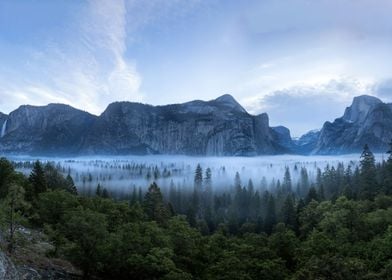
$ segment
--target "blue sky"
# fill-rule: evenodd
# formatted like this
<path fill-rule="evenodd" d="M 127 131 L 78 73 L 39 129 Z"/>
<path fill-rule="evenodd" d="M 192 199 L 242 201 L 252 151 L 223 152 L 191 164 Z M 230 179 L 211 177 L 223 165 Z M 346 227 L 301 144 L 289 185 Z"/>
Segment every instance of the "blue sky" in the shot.
<path fill-rule="evenodd" d="M 229 92 L 252 114 L 269 113 L 271 125 L 286 125 L 296 137 L 311 129 L 320 128 L 325 120 L 331 120 L 341 115 L 354 96 L 361 94 L 377 95 L 385 101 L 392 101 L 392 20 L 390 16 L 392 1 L 386 0 L 207 0 L 152 0 L 144 1 L 122 0 L 93 0 L 89 1 L 59 0 L 0 0 L 0 111 L 8 113 L 22 104 L 42 105 L 53 102 L 65 103 L 99 115 L 110 102 L 122 100 L 143 102 L 157 105 L 200 99 L 209 100 Z"/>

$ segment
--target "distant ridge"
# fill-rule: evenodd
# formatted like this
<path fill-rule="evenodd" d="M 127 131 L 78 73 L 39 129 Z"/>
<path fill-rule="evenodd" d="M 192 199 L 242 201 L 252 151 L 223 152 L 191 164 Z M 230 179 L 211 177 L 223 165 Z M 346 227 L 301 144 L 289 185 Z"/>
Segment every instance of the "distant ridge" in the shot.
<path fill-rule="evenodd" d="M 99 117 L 63 104 L 51 104 L 44 106 L 23 105 L 8 115 L 0 113 L 0 154 L 57 155 L 124 155 L 169 154 L 219 156 L 248 156 L 282 154 L 288 153 L 297 154 L 318 154 L 322 155 L 360 152 L 366 143 L 374 152 L 385 152 L 392 137 L 392 104 L 387 104 L 375 97 L 366 95 L 355 97 L 351 105 L 347 107 L 342 117 L 336 119 L 332 122 L 326 122 L 320 130 L 313 130 L 297 139 L 292 139 L 289 129 L 282 126 L 270 127 L 268 114 L 251 115 L 229 93 L 209 101 L 196 100 L 184 103 L 156 106 L 131 102 L 115 102 L 110 104 Z"/>
<path fill-rule="evenodd" d="M 269 119 L 267 114 L 262 114 L 255 116 L 249 114 L 231 95 L 225 94 L 213 100 L 207 101 L 196 100 L 180 104 L 158 106 L 129 102 L 115 102 L 110 104 L 99 117 L 63 104 L 50 104 L 46 106 L 35 106 L 23 105 L 8 115 L 0 114 L 0 126 L 5 124 L 4 135 L 0 139 L 0 152 L 11 154 L 71 155 L 91 155 L 168 154 L 231 156 L 251 156 L 267 154 L 276 154 L 292 152 L 281 140 L 279 136 L 269 125 Z"/>

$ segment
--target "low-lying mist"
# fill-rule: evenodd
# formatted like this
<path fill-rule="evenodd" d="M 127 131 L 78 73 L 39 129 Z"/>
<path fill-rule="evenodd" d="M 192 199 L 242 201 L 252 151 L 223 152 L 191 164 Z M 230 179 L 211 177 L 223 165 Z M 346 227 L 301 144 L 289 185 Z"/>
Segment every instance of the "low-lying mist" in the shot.
<path fill-rule="evenodd" d="M 327 168 L 337 168 L 340 163 L 346 167 L 351 166 L 353 170 L 359 165 L 360 153 L 341 156 L 309 156 L 287 155 L 251 157 L 205 157 L 171 156 L 156 155 L 152 156 L 118 156 L 108 157 L 104 156 L 68 158 L 31 157 L 27 156 L 8 157 L 14 162 L 17 169 L 25 174 L 29 174 L 34 161 L 39 160 L 44 163 L 51 162 L 65 175 L 71 175 L 80 193 L 85 194 L 94 194 L 98 184 L 105 188 L 114 196 L 127 196 L 136 189 L 146 190 L 149 185 L 154 181 L 159 185 L 165 194 L 172 187 L 184 190 L 193 190 L 195 170 L 199 163 L 202 168 L 204 176 L 206 168 L 211 168 L 212 180 L 212 186 L 215 193 L 233 188 L 236 172 L 240 175 L 242 185 L 246 187 L 251 179 L 255 190 L 263 191 L 274 188 L 282 182 L 287 167 L 288 168 L 293 188 L 306 176 L 310 184 L 316 181 L 318 172 L 322 172 Z M 376 154 L 377 161 L 383 160 L 383 154 Z"/>

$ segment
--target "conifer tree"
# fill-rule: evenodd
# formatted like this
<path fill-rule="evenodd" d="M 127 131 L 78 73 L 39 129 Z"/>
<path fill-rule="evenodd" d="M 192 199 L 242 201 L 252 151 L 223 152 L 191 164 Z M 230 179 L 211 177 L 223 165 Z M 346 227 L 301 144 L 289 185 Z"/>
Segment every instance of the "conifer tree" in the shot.
<path fill-rule="evenodd" d="M 169 212 L 165 204 L 164 204 L 162 195 L 160 189 L 154 181 L 150 186 L 146 194 L 144 199 L 143 206 L 145 212 L 148 218 L 157 222 L 160 224 L 164 224 L 167 220 L 169 217 Z"/>
<path fill-rule="evenodd" d="M 302 196 L 306 195 L 309 189 L 310 185 L 307 169 L 304 167 L 301 168 L 300 177 L 300 183 L 301 181 L 300 190 L 300 196 Z"/>
<path fill-rule="evenodd" d="M 283 177 L 283 182 L 282 186 L 284 194 L 285 193 L 291 193 L 292 191 L 292 184 L 290 171 L 288 167 L 286 167 L 285 170 L 284 179 Z"/>
<path fill-rule="evenodd" d="M 294 208 L 294 203 L 293 198 L 291 194 L 288 194 L 283 206 L 282 210 L 282 214 L 283 222 L 292 229 L 294 230 L 296 227 L 296 219 L 297 221 L 295 206 Z"/>
<path fill-rule="evenodd" d="M 264 228 L 267 234 L 271 234 L 276 223 L 276 214 L 275 203 L 275 199 L 273 195 L 270 195 L 268 201 L 267 210 L 265 220 L 265 224 Z"/>
<path fill-rule="evenodd" d="M 319 199 L 317 191 L 313 185 L 312 188 L 311 186 L 306 197 L 306 204 L 309 204 L 312 200 L 319 201 Z"/>
<path fill-rule="evenodd" d="M 36 161 L 33 166 L 33 168 L 29 177 L 29 182 L 31 183 L 34 197 L 38 197 L 38 193 L 39 194 L 46 191 L 47 189 L 47 184 L 45 175 L 43 167 L 40 161 Z"/>
<path fill-rule="evenodd" d="M 366 144 L 362 153 L 360 163 L 360 197 L 363 199 L 373 199 L 377 191 L 376 170 L 375 163 L 375 159 L 373 154 L 369 148 L 367 144 Z"/>
<path fill-rule="evenodd" d="M 71 193 L 77 195 L 78 193 L 77 189 L 71 176 L 70 175 L 69 173 L 66 178 L 67 186 L 67 190 Z"/>

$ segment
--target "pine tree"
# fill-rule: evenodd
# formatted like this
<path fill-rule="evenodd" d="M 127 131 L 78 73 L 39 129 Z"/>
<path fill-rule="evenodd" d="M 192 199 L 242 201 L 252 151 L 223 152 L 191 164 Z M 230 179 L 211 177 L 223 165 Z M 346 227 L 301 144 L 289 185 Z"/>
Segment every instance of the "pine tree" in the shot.
<path fill-rule="evenodd" d="M 294 206 L 294 202 L 291 194 L 289 194 L 286 199 L 283 206 L 282 211 L 283 222 L 292 229 L 294 230 L 296 227 L 296 220 L 297 222 L 296 211 Z"/>
<path fill-rule="evenodd" d="M 288 167 L 286 167 L 285 170 L 284 179 L 283 177 L 283 182 L 282 186 L 284 194 L 285 193 L 291 193 L 292 191 L 292 184 L 290 171 Z"/>
<path fill-rule="evenodd" d="M 319 201 L 319 199 L 317 191 L 313 185 L 312 188 L 311 186 L 306 197 L 306 204 L 309 204 L 312 200 Z"/>
<path fill-rule="evenodd" d="M 102 195 L 102 188 L 100 184 L 98 183 L 97 187 L 96 188 L 96 193 L 95 191 L 96 196 L 101 197 Z"/>
<path fill-rule="evenodd" d="M 204 201 L 205 207 L 212 207 L 212 202 L 213 204 L 212 198 L 213 194 L 212 189 L 212 173 L 210 168 L 207 168 L 205 172 L 204 187 Z"/>
<path fill-rule="evenodd" d="M 37 198 L 39 194 L 46 191 L 47 189 L 47 184 L 45 175 L 44 170 L 40 161 L 36 161 L 33 166 L 32 172 L 31 173 L 29 177 L 29 182 L 31 183 L 33 191 L 33 195 L 36 199 Z"/>
<path fill-rule="evenodd" d="M 71 176 L 70 175 L 69 173 L 66 178 L 67 186 L 67 190 L 71 193 L 77 195 L 78 193 L 77 189 Z"/>
<path fill-rule="evenodd" d="M 200 203 L 202 191 L 203 181 L 203 172 L 201 167 L 200 164 L 198 164 L 195 171 L 194 182 L 194 188 L 191 201 L 193 210 L 196 216 L 200 217 L 201 215 L 201 210 Z"/>
<path fill-rule="evenodd" d="M 376 170 L 375 163 L 375 159 L 373 154 L 370 150 L 367 144 L 366 144 L 363 151 L 361 156 L 360 167 L 360 197 L 363 199 L 373 199 L 377 191 Z"/>
<path fill-rule="evenodd" d="M 271 195 L 270 194 L 268 201 L 267 210 L 265 220 L 265 224 L 264 228 L 267 234 L 271 234 L 276 223 L 276 215 L 275 202 L 275 198 Z"/>
<path fill-rule="evenodd" d="M 301 170 L 300 177 L 301 175 L 300 180 L 301 184 L 300 189 L 300 196 L 302 196 L 306 195 L 309 189 L 310 185 L 307 169 L 304 167 L 302 167 Z"/>
<path fill-rule="evenodd" d="M 203 172 L 201 167 L 200 164 L 198 164 L 195 171 L 194 183 L 194 187 L 196 191 L 200 193 L 202 189 L 203 179 Z"/>
<path fill-rule="evenodd" d="M 145 195 L 143 206 L 145 212 L 148 218 L 157 222 L 160 224 L 165 224 L 168 219 L 170 214 L 165 204 L 164 204 L 162 195 L 160 189 L 154 181 L 150 186 L 147 193 Z"/>

